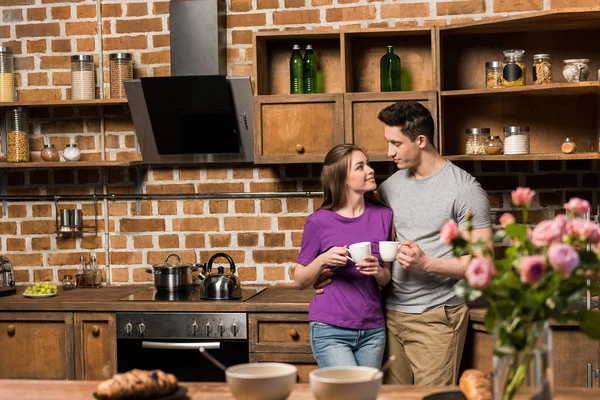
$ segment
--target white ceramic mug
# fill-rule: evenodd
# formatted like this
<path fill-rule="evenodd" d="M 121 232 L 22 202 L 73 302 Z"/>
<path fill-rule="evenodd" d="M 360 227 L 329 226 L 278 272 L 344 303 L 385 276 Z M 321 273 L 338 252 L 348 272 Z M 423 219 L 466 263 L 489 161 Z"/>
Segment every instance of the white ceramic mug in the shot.
<path fill-rule="evenodd" d="M 371 255 L 371 242 L 360 242 L 350 245 L 348 248 L 350 255 L 355 263 L 356 264 L 364 261 L 365 257 Z"/>
<path fill-rule="evenodd" d="M 382 260 L 386 262 L 391 262 L 396 260 L 398 249 L 400 242 L 394 241 L 379 241 L 379 249 L 380 255 Z"/>

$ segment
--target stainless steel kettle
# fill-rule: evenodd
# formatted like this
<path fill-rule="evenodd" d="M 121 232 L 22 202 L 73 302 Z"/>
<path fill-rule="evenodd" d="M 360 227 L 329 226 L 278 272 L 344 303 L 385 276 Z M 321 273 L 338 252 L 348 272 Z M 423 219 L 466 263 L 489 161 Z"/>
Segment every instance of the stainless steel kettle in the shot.
<path fill-rule="evenodd" d="M 199 266 L 202 270 L 198 276 L 202 281 L 201 285 L 201 298 L 211 300 L 223 300 L 238 299 L 242 297 L 242 290 L 240 278 L 235 274 L 235 265 L 233 260 L 227 253 L 215 253 L 209 260 L 207 264 L 200 264 Z M 212 273 L 212 264 L 216 258 L 223 257 L 228 260 L 230 267 L 230 273 L 224 273 L 224 267 L 220 266 L 217 269 L 217 273 Z"/>

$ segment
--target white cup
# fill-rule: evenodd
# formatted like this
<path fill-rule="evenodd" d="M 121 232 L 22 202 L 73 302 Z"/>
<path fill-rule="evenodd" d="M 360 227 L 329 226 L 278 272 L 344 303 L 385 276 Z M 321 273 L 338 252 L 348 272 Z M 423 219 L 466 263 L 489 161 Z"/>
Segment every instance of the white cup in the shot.
<path fill-rule="evenodd" d="M 398 249 L 400 242 L 394 241 L 379 241 L 379 249 L 380 255 L 382 260 L 386 262 L 391 262 L 396 260 Z"/>
<path fill-rule="evenodd" d="M 353 260 L 356 264 L 360 263 L 364 261 L 365 257 L 371 255 L 371 242 L 360 242 L 350 245 L 348 249 Z"/>

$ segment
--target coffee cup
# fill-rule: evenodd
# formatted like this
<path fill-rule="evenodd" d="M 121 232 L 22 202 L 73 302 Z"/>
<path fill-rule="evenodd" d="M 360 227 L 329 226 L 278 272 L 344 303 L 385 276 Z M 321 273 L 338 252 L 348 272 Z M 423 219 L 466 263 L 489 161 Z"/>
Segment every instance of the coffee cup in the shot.
<path fill-rule="evenodd" d="M 379 250 L 381 258 L 385 262 L 391 262 L 396 260 L 398 249 L 400 242 L 394 241 L 379 241 Z"/>
<path fill-rule="evenodd" d="M 365 257 L 371 255 L 371 242 L 359 242 L 349 246 L 348 249 L 353 260 L 355 264 L 360 263 L 364 261 Z"/>

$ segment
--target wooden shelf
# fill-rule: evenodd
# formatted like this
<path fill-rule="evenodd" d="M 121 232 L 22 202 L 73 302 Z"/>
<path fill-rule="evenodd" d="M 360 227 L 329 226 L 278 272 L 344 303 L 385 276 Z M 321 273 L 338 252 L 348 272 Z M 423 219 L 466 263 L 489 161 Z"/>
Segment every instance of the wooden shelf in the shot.
<path fill-rule="evenodd" d="M 34 169 L 57 168 L 78 168 L 111 167 L 126 167 L 137 164 L 136 162 L 122 161 L 87 161 L 65 162 L 45 162 L 22 162 L 16 163 L 0 162 L 0 169 Z"/>
<path fill-rule="evenodd" d="M 45 107 L 68 106 L 72 107 L 83 106 L 105 106 L 127 104 L 128 102 L 126 98 L 124 99 L 105 99 L 83 100 L 61 100 L 39 101 L 23 101 L 0 103 L 0 107 Z"/>
<path fill-rule="evenodd" d="M 458 155 L 444 156 L 444 158 L 453 161 L 528 161 L 551 160 L 571 160 L 594 159 L 600 159 L 600 153 L 580 153 L 570 154 L 554 153 L 552 154 L 540 154 L 518 155 Z"/>
<path fill-rule="evenodd" d="M 600 94 L 600 82 L 596 81 L 585 81 L 587 82 L 567 83 L 558 83 L 539 85 L 530 85 L 518 87 L 505 87 L 493 89 L 477 89 L 457 90 L 441 91 L 441 97 L 450 97 L 489 96 L 514 95 L 575 95 Z"/>

